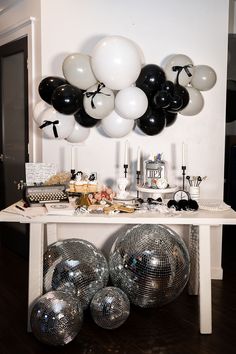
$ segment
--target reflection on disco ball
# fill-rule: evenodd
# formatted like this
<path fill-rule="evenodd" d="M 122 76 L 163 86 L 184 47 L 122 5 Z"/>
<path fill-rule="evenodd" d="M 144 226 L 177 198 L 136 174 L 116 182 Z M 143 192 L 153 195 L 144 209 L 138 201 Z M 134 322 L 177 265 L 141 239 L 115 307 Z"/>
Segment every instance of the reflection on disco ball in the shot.
<path fill-rule="evenodd" d="M 100 289 L 106 286 L 109 277 L 108 264 L 103 254 L 91 243 L 85 240 L 77 239 L 67 239 L 69 240 L 58 241 L 50 246 L 44 256 L 44 291 L 46 292 L 52 290 L 60 290 L 68 292 L 76 296 L 81 304 L 83 309 L 87 308 L 94 294 Z"/>
<path fill-rule="evenodd" d="M 164 305 L 174 300 L 183 290 L 188 280 L 190 271 L 190 260 L 187 248 L 179 235 L 169 228 L 163 225 L 136 225 L 131 227 L 125 233 L 120 230 L 117 234 L 117 238 L 112 248 L 109 261 L 110 273 L 111 278 L 114 285 L 122 289 L 128 296 L 132 303 L 141 307 L 152 307 Z"/>
<path fill-rule="evenodd" d="M 72 341 L 77 335 L 82 325 L 83 319 L 83 311 L 76 298 L 75 298 L 70 294 L 60 291 L 51 291 L 39 298 L 33 307 L 31 314 L 30 320 L 32 331 L 36 338 L 43 343 L 56 346 L 59 345 L 64 345 Z"/>
<path fill-rule="evenodd" d="M 96 324 L 101 327 L 107 329 L 114 329 L 119 327 L 125 322 L 129 315 L 130 311 L 130 304 L 129 300 L 127 296 L 121 289 L 114 287 L 107 287 L 98 291 L 94 296 L 90 304 L 90 309 L 92 317 Z"/>

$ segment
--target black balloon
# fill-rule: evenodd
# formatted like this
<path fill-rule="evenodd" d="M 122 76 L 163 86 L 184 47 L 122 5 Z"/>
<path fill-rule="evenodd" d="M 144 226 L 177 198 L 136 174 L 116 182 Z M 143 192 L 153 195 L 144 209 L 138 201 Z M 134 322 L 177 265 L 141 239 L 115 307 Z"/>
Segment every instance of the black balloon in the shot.
<path fill-rule="evenodd" d="M 171 95 L 173 95 L 175 86 L 175 84 L 171 81 L 168 80 L 164 82 L 161 86 L 161 90 L 163 90 L 167 92 Z"/>
<path fill-rule="evenodd" d="M 166 123 L 166 127 L 170 126 L 176 121 L 177 117 L 177 113 L 168 111 L 165 111 L 165 117 Z"/>
<path fill-rule="evenodd" d="M 178 109 L 181 110 L 183 109 L 188 105 L 189 101 L 189 94 L 185 87 L 182 86 L 178 84 L 175 85 L 174 94 L 177 96 L 181 97 L 182 101 L 182 104 L 180 108 Z"/>
<path fill-rule="evenodd" d="M 82 91 L 78 88 L 68 84 L 67 84 L 57 87 L 54 91 L 52 97 L 52 104 L 55 109 L 59 112 L 63 114 L 70 115 L 74 114 L 78 111 L 82 104 L 83 96 Z"/>
<path fill-rule="evenodd" d="M 154 109 L 165 108 L 167 108 L 169 106 L 170 102 L 170 94 L 169 96 L 168 92 L 161 90 L 162 91 L 158 91 L 154 96 L 152 101 L 152 105 Z"/>
<path fill-rule="evenodd" d="M 39 94 L 42 99 L 49 104 L 51 104 L 52 96 L 52 95 L 54 91 L 57 87 L 67 83 L 67 81 L 63 78 L 50 76 L 43 79 L 40 83 L 38 89 Z"/>
<path fill-rule="evenodd" d="M 75 120 L 81 125 L 85 127 L 91 127 L 95 126 L 98 122 L 100 120 L 96 119 L 95 119 L 88 115 L 82 106 L 75 114 Z"/>
<path fill-rule="evenodd" d="M 139 76 L 136 82 L 136 86 L 143 90 L 149 99 L 151 99 L 157 91 L 161 89 L 161 85 L 165 82 L 165 74 L 162 68 L 155 64 L 149 64 L 145 66 L 144 66 L 141 71 Z"/>
<path fill-rule="evenodd" d="M 183 100 L 180 95 L 175 94 L 172 96 L 170 96 L 170 101 L 168 109 L 171 111 L 177 112 L 178 111 L 181 109 L 182 109 L 183 104 Z"/>
<path fill-rule="evenodd" d="M 148 135 L 152 136 L 158 134 L 164 129 L 165 125 L 165 114 L 164 110 L 155 110 L 150 107 L 149 107 L 143 116 L 142 116 L 138 119 L 137 120 L 137 124 L 141 131 Z"/>

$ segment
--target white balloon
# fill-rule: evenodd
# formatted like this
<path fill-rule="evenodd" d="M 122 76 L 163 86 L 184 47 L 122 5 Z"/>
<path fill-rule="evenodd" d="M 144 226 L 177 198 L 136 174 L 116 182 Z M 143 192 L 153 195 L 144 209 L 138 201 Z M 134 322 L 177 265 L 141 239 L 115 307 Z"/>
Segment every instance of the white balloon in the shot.
<path fill-rule="evenodd" d="M 105 117 L 110 113 L 111 113 L 114 108 L 114 100 L 115 100 L 113 91 L 110 89 L 104 86 L 104 85 L 100 83 L 88 88 L 88 89 L 84 95 L 83 104 L 85 110 L 88 115 L 96 119 L 101 119 Z M 92 93 L 98 91 L 97 93 L 93 95 Z"/>
<path fill-rule="evenodd" d="M 202 109 L 204 105 L 204 100 L 202 94 L 196 89 L 192 87 L 186 87 L 187 92 L 188 90 L 189 96 L 189 102 L 187 106 L 181 111 L 179 112 L 181 115 L 188 116 L 192 116 L 198 114 Z"/>
<path fill-rule="evenodd" d="M 201 91 L 205 91 L 209 90 L 215 85 L 217 77 L 215 72 L 210 66 L 204 65 L 199 65 L 194 67 L 194 73 L 192 77 L 191 84 L 192 86 Z"/>
<path fill-rule="evenodd" d="M 128 119 L 136 119 L 140 117 L 146 112 L 148 105 L 148 100 L 146 95 L 140 88 L 136 87 L 130 87 L 120 90 L 117 94 L 115 100 L 115 109 L 118 114 L 122 117 Z"/>
<path fill-rule="evenodd" d="M 92 69 L 97 79 L 111 89 L 116 90 L 120 90 L 129 86 L 136 81 L 140 73 L 143 58 L 141 58 L 140 51 L 136 44 L 124 37 L 120 36 L 110 36 L 104 38 L 97 43 L 92 52 L 92 57 L 91 61 Z"/>
<path fill-rule="evenodd" d="M 46 109 L 47 109 L 51 107 L 52 106 L 48 105 L 45 101 L 39 101 L 35 106 L 33 110 L 33 117 L 34 121 L 38 124 L 39 119 L 40 121 L 41 115 Z"/>
<path fill-rule="evenodd" d="M 141 48 L 137 43 L 130 39 L 125 38 L 128 40 L 134 45 L 135 45 L 138 51 L 141 62 L 142 67 L 144 64 L 145 66 L 145 57 L 143 52 Z"/>
<path fill-rule="evenodd" d="M 80 143 L 86 140 L 88 137 L 90 133 L 90 128 L 86 128 L 82 126 L 76 122 L 75 123 L 75 124 L 71 134 L 66 138 L 67 141 L 71 143 Z"/>
<path fill-rule="evenodd" d="M 166 80 L 169 80 L 175 83 L 177 77 L 178 71 L 173 71 L 172 67 L 177 66 L 181 66 L 183 67 L 187 65 L 190 66 L 185 69 L 182 69 L 179 76 L 179 80 L 178 80 L 180 85 L 185 86 L 190 83 L 194 71 L 193 64 L 192 60 L 187 56 L 182 54 L 177 54 L 179 55 L 174 55 L 170 57 L 170 58 L 166 63 L 164 69 L 166 76 Z M 187 72 L 188 70 L 191 76 L 188 76 Z"/>
<path fill-rule="evenodd" d="M 134 120 L 129 120 L 121 117 L 114 111 L 111 113 L 101 121 L 101 126 L 104 131 L 109 137 L 116 138 L 120 138 L 125 136 L 131 132 L 134 126 Z"/>
<path fill-rule="evenodd" d="M 89 87 L 95 84 L 97 81 L 91 68 L 91 60 L 90 56 L 85 54 L 79 53 L 75 53 L 70 55 L 65 58 L 62 67 L 63 73 L 66 79 L 70 84 L 75 86 L 81 89 L 85 90 Z"/>
<path fill-rule="evenodd" d="M 54 109 L 54 108 L 50 107 L 41 114 L 41 117 L 39 123 L 44 135 L 48 138 L 51 139 L 62 139 L 66 138 L 71 134 L 75 124 L 75 120 L 73 115 L 65 115 L 58 112 Z M 58 137 L 55 136 L 53 127 L 55 126 L 58 136 Z M 47 124 L 49 121 L 49 125 L 42 127 L 42 125 Z"/>

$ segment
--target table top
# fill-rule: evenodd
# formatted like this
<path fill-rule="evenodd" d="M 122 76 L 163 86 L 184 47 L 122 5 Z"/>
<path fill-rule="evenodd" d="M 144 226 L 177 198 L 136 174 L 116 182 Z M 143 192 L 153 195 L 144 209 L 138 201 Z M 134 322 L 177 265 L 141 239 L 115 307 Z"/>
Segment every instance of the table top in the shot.
<path fill-rule="evenodd" d="M 15 203 L 13 205 L 1 211 L 0 212 L 0 222 L 40 223 L 46 224 L 51 223 L 68 223 L 75 224 L 73 223 L 88 224 L 165 224 L 172 225 L 176 224 L 195 225 L 231 225 L 236 224 L 236 212 L 230 208 L 229 210 L 216 211 L 200 210 L 194 212 L 182 211 L 174 215 L 168 214 L 163 214 L 159 212 L 154 212 L 150 211 L 145 213 L 137 211 L 133 213 L 120 213 L 115 215 L 95 214 L 80 214 L 71 216 L 61 215 L 48 215 L 44 213 L 40 215 L 40 211 L 38 207 L 30 208 L 27 211 L 21 211 L 15 208 Z"/>

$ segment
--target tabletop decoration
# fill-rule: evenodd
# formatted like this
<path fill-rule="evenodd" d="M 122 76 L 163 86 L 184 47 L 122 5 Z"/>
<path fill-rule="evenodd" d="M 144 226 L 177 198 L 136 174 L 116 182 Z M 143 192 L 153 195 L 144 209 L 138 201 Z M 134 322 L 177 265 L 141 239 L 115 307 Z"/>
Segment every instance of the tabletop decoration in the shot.
<path fill-rule="evenodd" d="M 164 128 L 174 124 L 178 114 L 185 116 L 192 116 L 200 113 L 204 105 L 204 99 L 201 92 L 209 90 L 215 85 L 217 77 L 214 69 L 207 65 L 195 65 L 192 59 L 184 54 L 175 54 L 168 57 L 163 68 L 155 63 L 145 64 L 143 53 L 138 44 L 123 36 L 114 35 L 105 37 L 96 43 L 90 55 L 82 53 L 73 53 L 64 58 L 62 65 L 62 70 L 64 77 L 54 76 L 49 76 L 42 79 L 38 87 L 39 94 L 44 103 L 38 102 L 34 108 L 34 119 L 41 129 L 46 137 L 52 139 L 65 139 L 69 142 L 78 143 L 87 139 L 89 134 L 73 134 L 73 128 L 79 131 L 80 127 L 89 128 L 97 124 L 96 120 L 101 121 L 101 128 L 109 138 L 121 138 L 130 133 L 137 126 L 145 134 L 152 136 L 161 133 Z M 56 120 L 65 120 L 64 126 L 65 132 L 58 134 L 56 128 Z M 71 127 L 70 117 L 79 124 Z M 55 119 L 56 114 L 61 114 L 65 118 L 59 117 Z M 68 138 L 72 133 L 73 139 Z"/>

